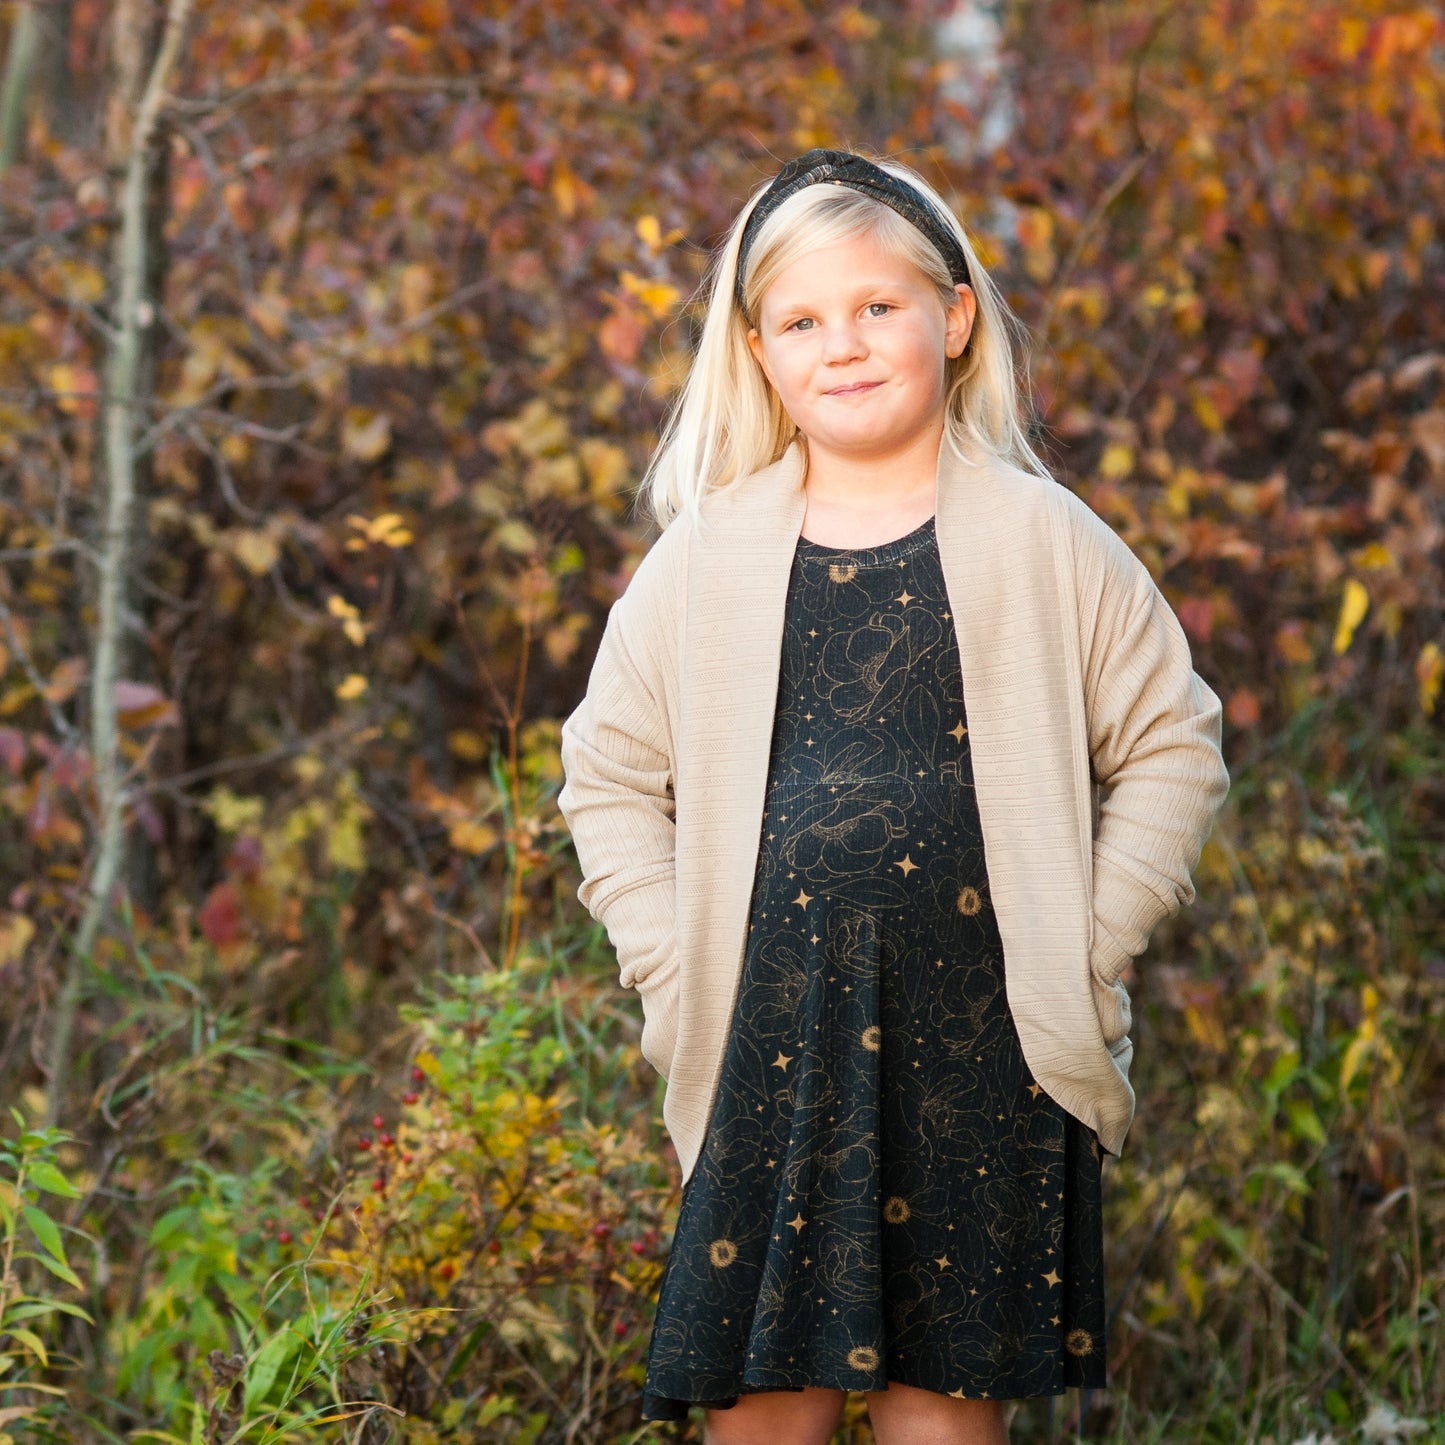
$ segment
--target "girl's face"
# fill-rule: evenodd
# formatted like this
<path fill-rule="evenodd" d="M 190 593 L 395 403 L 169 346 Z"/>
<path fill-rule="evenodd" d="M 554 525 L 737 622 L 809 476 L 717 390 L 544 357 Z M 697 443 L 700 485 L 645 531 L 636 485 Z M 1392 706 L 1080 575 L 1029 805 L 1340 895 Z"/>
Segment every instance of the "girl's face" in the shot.
<path fill-rule="evenodd" d="M 857 462 L 886 460 L 941 426 L 945 397 L 945 359 L 962 353 L 972 327 L 977 302 L 970 287 L 960 283 L 954 305 L 944 309 L 932 282 L 911 263 L 891 255 L 871 234 L 809 253 L 782 271 L 762 297 L 758 326 L 748 331 L 749 346 L 790 417 L 812 446 Z"/>

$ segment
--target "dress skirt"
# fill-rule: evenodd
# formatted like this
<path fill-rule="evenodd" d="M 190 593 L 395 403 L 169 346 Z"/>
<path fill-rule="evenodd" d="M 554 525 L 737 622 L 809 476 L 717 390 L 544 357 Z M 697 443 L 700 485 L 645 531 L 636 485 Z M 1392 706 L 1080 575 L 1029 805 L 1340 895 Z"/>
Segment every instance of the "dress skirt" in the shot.
<path fill-rule="evenodd" d="M 746 1393 L 818 1386 L 872 1392 L 894 1381 L 958 1397 L 1010 1399 L 1105 1383 L 1100 1150 L 1095 1134 L 1039 1088 L 1026 1066 L 1005 993 L 1003 951 L 989 895 L 955 632 L 931 520 L 895 542 L 868 549 L 831 549 L 800 538 L 790 577 L 779 691 L 749 928 L 729 1038 L 701 1154 L 684 1190 L 659 1293 L 643 1392 L 644 1419 L 686 1419 L 690 1404 L 725 1409 Z"/>

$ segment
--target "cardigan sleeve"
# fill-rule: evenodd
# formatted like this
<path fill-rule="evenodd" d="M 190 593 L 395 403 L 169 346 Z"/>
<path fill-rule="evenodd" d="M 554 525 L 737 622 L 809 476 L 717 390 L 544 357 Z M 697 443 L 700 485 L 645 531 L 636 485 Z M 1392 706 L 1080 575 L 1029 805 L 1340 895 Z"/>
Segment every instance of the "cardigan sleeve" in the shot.
<path fill-rule="evenodd" d="M 1156 925 L 1195 899 L 1191 875 L 1230 784 L 1220 749 L 1222 708 L 1218 697 L 1193 669 L 1189 645 L 1181 625 L 1146 568 L 1111 527 L 1074 498 L 1075 552 L 1083 643 L 1085 701 L 1091 775 L 1102 791 L 1093 843 L 1093 939 L 1090 968 L 1101 982 L 1112 985 L 1133 957 L 1143 952 Z"/>
<path fill-rule="evenodd" d="M 675 811 L 668 719 L 660 687 L 648 679 L 646 636 L 633 636 L 647 624 L 639 572 L 610 612 L 583 700 L 562 725 L 560 750 L 566 780 L 557 801 L 572 835 L 583 877 L 577 897 L 605 927 L 618 959 L 620 985 L 638 989 L 645 1013 L 641 1052 L 664 1077 L 670 1067 L 676 1031 L 675 860 Z"/>

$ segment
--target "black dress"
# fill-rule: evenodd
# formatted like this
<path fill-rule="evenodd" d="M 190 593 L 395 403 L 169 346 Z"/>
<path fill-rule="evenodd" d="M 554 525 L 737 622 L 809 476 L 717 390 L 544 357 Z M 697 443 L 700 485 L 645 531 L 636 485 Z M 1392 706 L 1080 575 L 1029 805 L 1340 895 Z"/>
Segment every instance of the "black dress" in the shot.
<path fill-rule="evenodd" d="M 777 708 L 749 931 L 732 1026 L 703 1148 L 684 1191 L 651 1336 L 642 1417 L 684 1420 L 690 1403 L 727 1408 L 743 1393 L 817 1386 L 872 1392 L 894 1381 L 961 1397 L 1011 1399 L 1103 1384 L 1105 1376 L 1100 1156 L 1096 1135 L 1043 1092 L 1026 1067 L 1005 995 L 1002 947 L 989 896 L 955 636 L 932 521 L 878 548 L 841 550 L 800 539 L 791 571 Z"/>

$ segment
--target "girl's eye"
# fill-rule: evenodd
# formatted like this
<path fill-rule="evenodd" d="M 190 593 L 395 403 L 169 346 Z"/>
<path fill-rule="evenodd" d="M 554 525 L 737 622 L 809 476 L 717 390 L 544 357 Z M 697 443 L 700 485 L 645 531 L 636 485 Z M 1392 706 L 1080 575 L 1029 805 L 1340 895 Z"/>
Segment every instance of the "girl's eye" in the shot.
<path fill-rule="evenodd" d="M 867 310 L 871 316 L 878 317 L 894 309 L 890 303 L 880 302 L 869 303 Z"/>
<path fill-rule="evenodd" d="M 810 329 L 813 323 L 812 318 L 804 317 L 798 319 L 790 325 L 788 329 L 793 330 L 803 330 Z"/>

